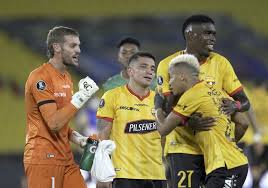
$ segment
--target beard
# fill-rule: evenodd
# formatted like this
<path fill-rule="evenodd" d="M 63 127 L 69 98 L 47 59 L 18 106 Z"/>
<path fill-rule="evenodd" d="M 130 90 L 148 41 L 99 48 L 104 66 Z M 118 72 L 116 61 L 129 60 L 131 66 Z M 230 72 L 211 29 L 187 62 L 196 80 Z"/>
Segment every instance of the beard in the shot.
<path fill-rule="evenodd" d="M 62 61 L 65 66 L 68 67 L 77 67 L 77 65 L 73 62 L 72 57 L 68 56 L 70 55 L 65 55 L 64 52 L 62 56 Z"/>
<path fill-rule="evenodd" d="M 76 67 L 76 65 L 69 63 L 66 62 L 68 61 L 63 60 L 63 64 L 67 67 Z"/>

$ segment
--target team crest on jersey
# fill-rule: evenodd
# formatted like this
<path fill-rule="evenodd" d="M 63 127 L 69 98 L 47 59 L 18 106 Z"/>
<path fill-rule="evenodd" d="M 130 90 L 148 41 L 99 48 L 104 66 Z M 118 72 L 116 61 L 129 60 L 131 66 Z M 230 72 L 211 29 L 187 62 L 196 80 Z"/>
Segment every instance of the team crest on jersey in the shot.
<path fill-rule="evenodd" d="M 46 84 L 43 80 L 39 80 L 41 81 L 38 81 L 36 85 L 37 89 L 41 91 L 45 90 L 46 86 Z"/>
<path fill-rule="evenodd" d="M 163 83 L 163 77 L 162 76 L 158 76 L 157 79 L 157 81 L 158 85 L 162 85 Z"/>
<path fill-rule="evenodd" d="M 209 87 L 213 87 L 215 84 L 215 78 L 211 76 L 206 76 L 205 79 L 206 85 Z"/>
<path fill-rule="evenodd" d="M 155 108 L 152 108 L 151 111 L 151 113 L 154 117 L 155 115 Z"/>
<path fill-rule="evenodd" d="M 99 103 L 99 108 L 103 108 L 105 105 L 105 100 L 103 99 L 101 99 Z"/>

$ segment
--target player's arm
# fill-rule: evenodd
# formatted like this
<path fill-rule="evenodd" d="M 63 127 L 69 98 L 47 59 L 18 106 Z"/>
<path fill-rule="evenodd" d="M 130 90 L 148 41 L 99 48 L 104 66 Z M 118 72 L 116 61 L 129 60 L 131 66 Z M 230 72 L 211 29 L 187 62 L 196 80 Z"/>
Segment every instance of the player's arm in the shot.
<path fill-rule="evenodd" d="M 173 112 L 169 113 L 167 117 L 165 117 L 165 113 L 162 108 L 158 108 L 156 111 L 156 117 L 157 129 L 159 132 L 161 136 L 165 136 L 169 134 L 172 130 L 176 128 L 176 126 L 181 125 L 184 123 L 184 119 L 177 115 Z"/>
<path fill-rule="evenodd" d="M 114 98 L 113 94 L 109 93 L 109 91 L 105 93 L 100 101 L 99 107 L 97 111 L 97 122 L 98 138 L 101 140 L 109 140 L 112 128 L 113 119 L 114 115 Z M 111 188 L 112 186 L 112 182 L 103 182 L 97 181 L 97 188 Z M 102 164 L 98 164 L 97 166 L 102 166 Z"/>
<path fill-rule="evenodd" d="M 250 106 L 250 103 L 248 98 L 245 93 L 241 84 L 236 74 L 235 73 L 233 68 L 230 63 L 227 59 L 223 58 L 222 61 L 223 61 L 222 65 L 223 75 L 223 89 L 235 100 L 233 101 L 231 100 L 226 98 L 223 100 L 222 109 L 223 112 L 228 115 L 234 114 L 236 112 L 243 112 L 248 110 Z"/>
<path fill-rule="evenodd" d="M 86 137 L 82 135 L 78 132 L 69 128 L 69 131 L 68 136 L 70 141 L 75 144 L 80 145 L 78 146 L 82 147 L 86 146 L 88 138 L 89 137 Z"/>
<path fill-rule="evenodd" d="M 43 118 L 50 129 L 52 131 L 58 131 L 67 123 L 68 123 L 75 114 L 88 100 L 99 88 L 98 87 L 94 81 L 88 77 L 87 77 L 79 81 L 79 91 L 75 93 L 72 97 L 72 99 L 69 104 L 58 110 L 55 100 L 43 100 L 38 103 L 38 106 Z"/>
<path fill-rule="evenodd" d="M 98 138 L 101 140 L 108 140 L 110 137 L 112 126 L 112 121 L 110 121 L 104 118 L 98 118 L 97 120 L 97 124 Z"/>
<path fill-rule="evenodd" d="M 107 118 L 103 118 L 97 117 L 97 124 L 98 138 L 101 140 L 109 140 L 110 138 L 111 131 L 112 127 L 112 121 L 108 120 Z M 97 183 L 96 188 L 111 188 L 112 186 L 112 182 L 103 182 L 97 181 Z M 103 166 L 100 164 L 96 165 L 99 166 Z"/>
<path fill-rule="evenodd" d="M 249 122 L 252 126 L 254 134 L 254 137 L 260 137 L 261 135 L 258 124 L 256 118 L 256 116 L 252 107 L 251 105 L 249 109 L 249 110 L 245 112 L 246 115 L 249 121 Z"/>
<path fill-rule="evenodd" d="M 165 105 L 166 100 L 165 100 L 164 96 L 158 93 L 156 93 L 154 100 L 156 112 L 158 111 L 158 113 L 156 113 L 156 119 L 158 114 L 158 129 L 161 135 L 163 136 L 167 134 L 173 130 L 176 126 L 188 126 L 197 131 L 205 131 L 210 130 L 211 127 L 215 125 L 215 119 L 211 117 L 202 117 L 202 113 L 195 113 L 196 109 L 197 111 L 198 105 L 194 104 L 195 99 L 188 99 L 189 103 L 192 108 L 186 108 L 188 109 L 192 109 L 189 111 L 185 111 L 185 109 L 177 106 L 185 106 L 183 105 L 179 105 L 174 107 L 174 109 L 170 112 L 166 118 L 165 117 L 167 113 L 163 110 Z M 176 111 L 176 110 L 181 111 L 190 116 L 189 117 L 189 118 Z M 168 127 L 164 127 L 166 123 Z"/>
<path fill-rule="evenodd" d="M 245 114 L 237 112 L 238 113 L 236 113 L 232 116 L 232 120 L 235 124 L 235 141 L 238 142 L 244 135 L 249 125 L 249 123 L 246 117 L 245 118 Z"/>

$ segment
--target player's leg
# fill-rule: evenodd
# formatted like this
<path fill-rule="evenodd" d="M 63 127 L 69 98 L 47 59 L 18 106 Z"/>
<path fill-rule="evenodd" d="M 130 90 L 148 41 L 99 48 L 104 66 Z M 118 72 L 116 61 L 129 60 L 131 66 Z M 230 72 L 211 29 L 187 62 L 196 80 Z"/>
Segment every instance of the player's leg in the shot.
<path fill-rule="evenodd" d="M 65 166 L 51 165 L 40 165 L 24 164 L 26 176 L 27 180 L 28 188 L 51 188 L 62 187 L 63 183 L 64 167 Z"/>
<path fill-rule="evenodd" d="M 216 187 L 220 188 L 224 187 L 224 185 L 227 175 L 227 169 L 225 168 L 219 168 L 214 170 L 206 176 L 205 187 L 208 188 L 216 188 Z"/>
<path fill-rule="evenodd" d="M 225 186 L 233 188 L 242 188 L 247 176 L 248 170 L 248 166 L 247 164 L 235 168 L 229 169 L 227 171 L 227 177 L 225 181 Z"/>
<path fill-rule="evenodd" d="M 87 188 L 86 184 L 81 173 L 78 165 L 74 164 L 68 166 L 66 166 L 65 169 L 65 171 L 63 184 L 63 188 Z"/>
<path fill-rule="evenodd" d="M 170 165 L 171 175 L 172 184 L 172 188 L 180 188 L 184 187 L 199 188 L 202 183 L 204 180 L 205 176 L 204 159 L 202 155 L 198 155 L 184 154 L 177 153 L 175 154 L 169 154 L 167 155 L 167 159 Z"/>
<path fill-rule="evenodd" d="M 116 178 L 113 180 L 112 187 L 115 188 L 141 188 L 143 187 L 145 182 L 144 181 L 144 180 L 129 179 L 121 178 Z"/>

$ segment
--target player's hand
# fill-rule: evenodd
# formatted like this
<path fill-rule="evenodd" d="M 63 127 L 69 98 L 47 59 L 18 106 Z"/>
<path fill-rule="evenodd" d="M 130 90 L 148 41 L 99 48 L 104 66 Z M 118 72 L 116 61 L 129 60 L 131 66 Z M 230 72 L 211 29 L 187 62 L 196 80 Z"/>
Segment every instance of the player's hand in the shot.
<path fill-rule="evenodd" d="M 237 103 L 237 102 L 232 100 L 228 98 L 223 98 L 222 101 L 221 110 L 224 114 L 228 115 L 232 115 L 233 114 L 237 111 L 239 110 Z"/>
<path fill-rule="evenodd" d="M 96 188 L 112 188 L 112 182 L 97 182 Z"/>
<path fill-rule="evenodd" d="M 99 88 L 95 82 L 90 78 L 88 76 L 85 78 L 80 80 L 78 85 L 79 87 L 79 91 L 82 91 L 86 96 L 90 98 L 91 96 L 99 90 Z"/>
<path fill-rule="evenodd" d="M 164 95 L 163 97 L 160 93 L 156 92 L 154 99 L 154 101 L 155 109 L 162 108 L 160 109 L 164 109 L 164 106 L 165 102 Z"/>
<path fill-rule="evenodd" d="M 72 97 L 71 103 L 78 109 L 80 109 L 89 99 L 99 88 L 96 84 L 91 78 L 87 77 L 85 78 L 80 80 L 78 85 L 79 87 L 79 91 L 75 93 Z"/>
<path fill-rule="evenodd" d="M 187 124 L 187 125 L 193 129 L 193 130 L 198 131 L 207 131 L 211 129 L 211 127 L 215 126 L 215 119 L 211 117 L 202 117 L 202 114 L 200 113 L 195 113 L 188 119 Z"/>
<path fill-rule="evenodd" d="M 87 143 L 88 137 L 86 137 L 82 135 L 76 131 L 72 131 L 72 133 L 70 137 L 70 141 L 78 145 L 83 148 L 84 147 L 85 147 Z"/>

